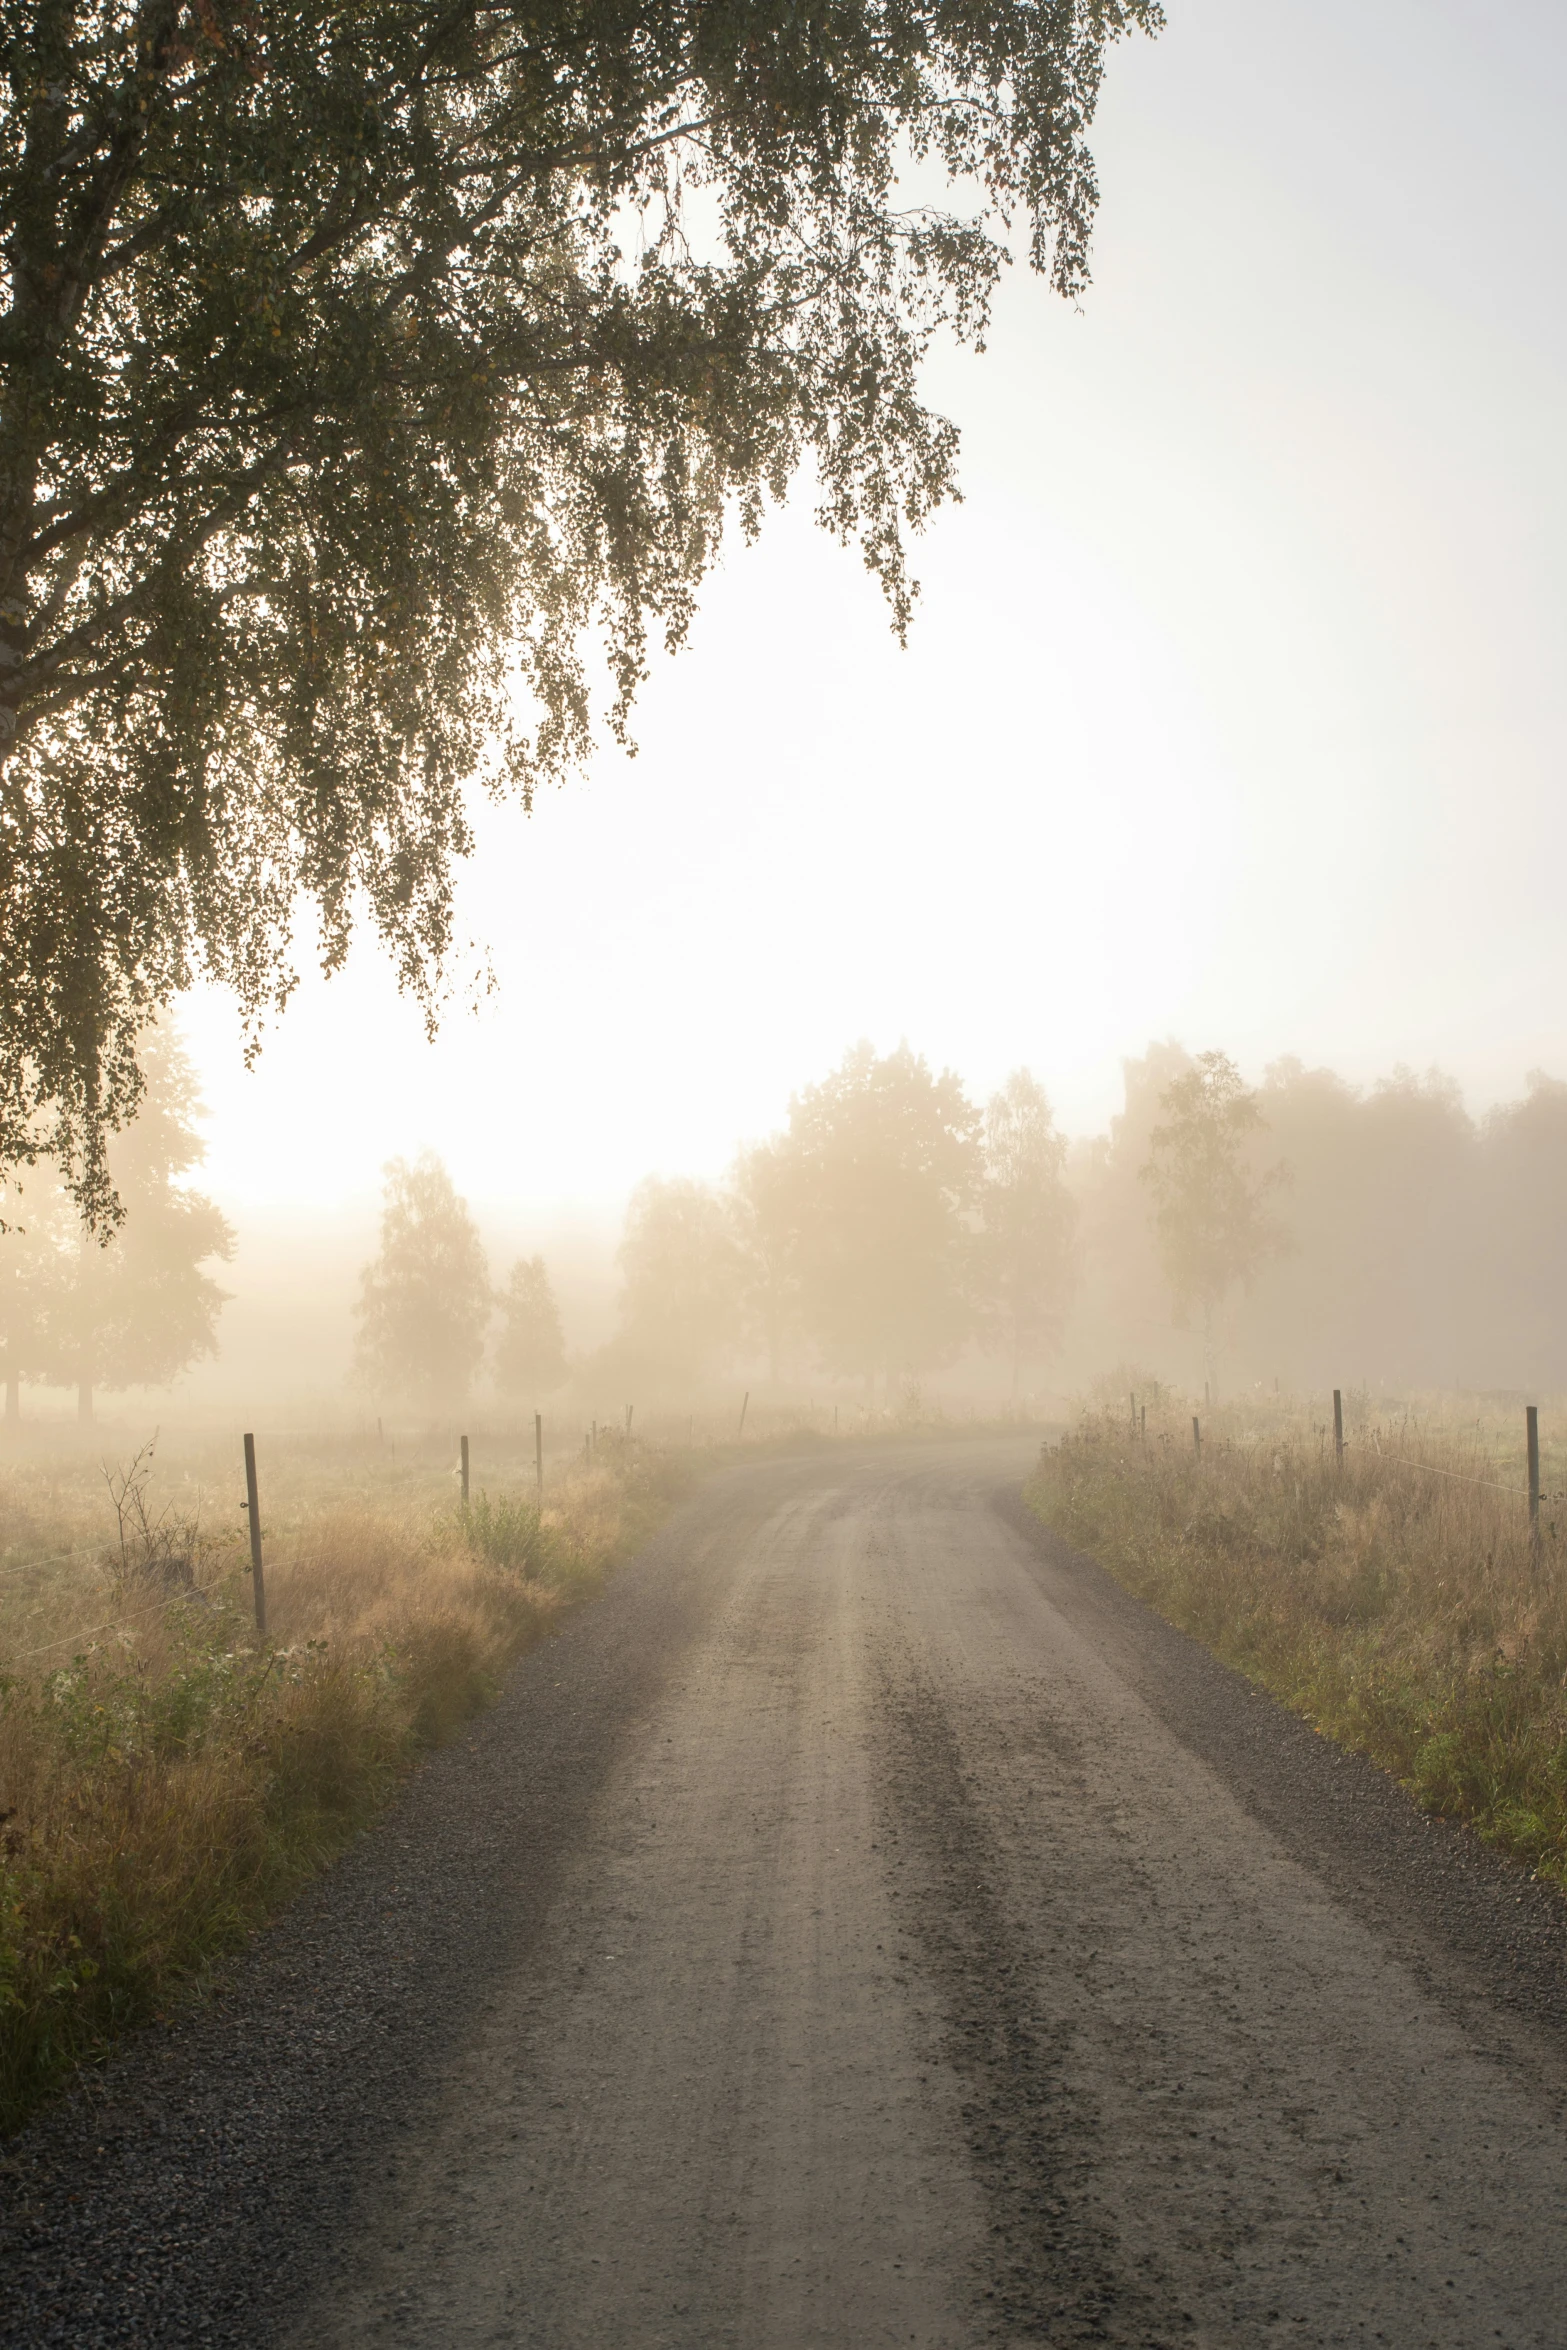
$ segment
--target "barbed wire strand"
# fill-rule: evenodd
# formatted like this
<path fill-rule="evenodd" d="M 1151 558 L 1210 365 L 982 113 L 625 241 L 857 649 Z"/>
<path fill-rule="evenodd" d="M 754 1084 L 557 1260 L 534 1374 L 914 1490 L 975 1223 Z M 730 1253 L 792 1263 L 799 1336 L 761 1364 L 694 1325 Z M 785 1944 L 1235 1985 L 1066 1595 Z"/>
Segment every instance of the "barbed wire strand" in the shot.
<path fill-rule="evenodd" d="M 50 1566 L 75 1560 L 101 1558 L 104 1551 L 112 1547 L 113 1537 L 105 1537 L 101 1545 L 52 1554 L 39 1558 L 13 1562 L 0 1568 L 0 1582 Z"/>
<path fill-rule="evenodd" d="M 178 1594 L 164 1594 L 140 1609 L 126 1612 L 90 1628 L 69 1632 L 29 1650 L 17 1652 L 14 1662 L 25 1662 L 75 1641 L 88 1641 L 101 1633 L 114 1630 L 127 1623 L 133 1622 L 172 1604 Z"/>
<path fill-rule="evenodd" d="M 1400 1453 L 1386 1452 L 1376 1446 L 1376 1457 L 1381 1460 L 1394 1462 L 1413 1467 L 1423 1472 L 1505 1493 L 1519 1499 L 1528 1499 L 1527 1488 L 1444 1468 Z"/>

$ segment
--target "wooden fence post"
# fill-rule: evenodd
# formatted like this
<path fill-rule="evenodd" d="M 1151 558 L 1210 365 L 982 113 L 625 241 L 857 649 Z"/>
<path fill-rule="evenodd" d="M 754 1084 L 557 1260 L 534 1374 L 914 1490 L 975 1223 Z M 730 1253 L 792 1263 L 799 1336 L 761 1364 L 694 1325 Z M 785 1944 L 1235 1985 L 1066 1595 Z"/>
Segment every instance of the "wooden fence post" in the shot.
<path fill-rule="evenodd" d="M 266 1637 L 266 1614 L 262 1547 L 254 1434 L 246 1433 L 243 1438 L 252 1567 L 255 1617 L 258 1635 Z"/>
<path fill-rule="evenodd" d="M 1344 1441 L 1342 1399 L 1341 1391 L 1335 1387 L 1333 1391 L 1333 1413 L 1336 1466 L 1342 1471 L 1344 1460 Z"/>
<path fill-rule="evenodd" d="M 544 1486 L 542 1444 L 542 1414 L 535 1412 L 535 1423 L 536 1481 L 537 1485 L 538 1505 L 542 1512 Z"/>
<path fill-rule="evenodd" d="M 1194 1445 L 1194 1453 L 1199 1459 L 1201 1448 L 1200 1423 L 1198 1415 L 1192 1415 L 1192 1426 Z"/>
<path fill-rule="evenodd" d="M 1146 1449 L 1146 1404 L 1140 1407 L 1140 1438 L 1143 1448 Z"/>
<path fill-rule="evenodd" d="M 1133 1433 L 1136 1433 L 1138 1425 L 1138 1409 L 1136 1396 L 1133 1392 L 1129 1397 L 1131 1422 Z"/>
<path fill-rule="evenodd" d="M 466 1509 L 469 1503 L 470 1493 L 470 1454 L 469 1437 L 464 1433 L 460 1438 L 460 1477 L 462 1506 Z"/>
<path fill-rule="evenodd" d="M 1540 1513 L 1540 1466 L 1538 1420 L 1538 1407 L 1532 1404 L 1526 1407 L 1526 1433 L 1530 1543 L 1532 1552 L 1538 1553 L 1540 1541 L 1539 1517 Z"/>
<path fill-rule="evenodd" d="M 634 1406 L 628 1403 L 626 1410 L 626 1440 L 629 1446 L 631 1438 Z"/>
<path fill-rule="evenodd" d="M 749 1400 L 749 1390 L 744 1395 L 737 1433 L 737 1441 L 743 1437 L 743 1432 Z"/>

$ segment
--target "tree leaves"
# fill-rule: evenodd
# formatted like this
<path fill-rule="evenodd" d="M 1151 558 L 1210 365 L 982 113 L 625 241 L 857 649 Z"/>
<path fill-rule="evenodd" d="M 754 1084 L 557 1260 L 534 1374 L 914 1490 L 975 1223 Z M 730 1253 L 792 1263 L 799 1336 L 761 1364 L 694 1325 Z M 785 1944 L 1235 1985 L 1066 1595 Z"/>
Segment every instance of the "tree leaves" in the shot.
<path fill-rule="evenodd" d="M 232 984 L 253 1023 L 289 993 L 295 904 L 313 904 L 331 967 L 362 909 L 427 1008 L 439 1001 L 471 783 L 527 795 L 583 758 L 590 739 L 589 647 L 604 647 L 620 731 L 657 634 L 678 645 L 722 537 L 809 468 L 823 525 L 862 549 L 904 631 L 913 605 L 905 539 L 954 487 L 955 434 L 919 400 L 919 359 L 939 327 L 979 337 L 1013 206 L 1030 214 L 1033 258 L 1066 294 L 1082 286 L 1095 187 L 1085 145 L 1108 39 L 1159 20 L 1150 0 L 1009 0 L 980 12 L 947 0 L 796 0 L 307 5 L 305 0 L 0 0 L 0 756 L 0 1167 L 52 1149 L 94 1216 L 111 1212 L 103 1140 L 138 1098 L 135 1038 L 146 1017 L 202 972 Z M 907 153 L 972 184 L 974 218 L 899 204 L 894 174 Z M 697 187 L 717 226 L 698 251 L 686 193 Z"/>

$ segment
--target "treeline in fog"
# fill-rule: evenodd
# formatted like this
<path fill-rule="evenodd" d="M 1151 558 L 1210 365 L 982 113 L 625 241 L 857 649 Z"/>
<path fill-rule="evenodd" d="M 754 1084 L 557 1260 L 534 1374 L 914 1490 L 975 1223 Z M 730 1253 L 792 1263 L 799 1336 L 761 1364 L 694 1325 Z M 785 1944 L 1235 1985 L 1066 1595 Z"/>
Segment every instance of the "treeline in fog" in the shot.
<path fill-rule="evenodd" d="M 1063 1179 L 1066 1150 L 1041 1087 L 1020 1071 L 982 1112 L 951 1073 L 934 1074 L 907 1046 L 883 1057 L 860 1045 L 828 1077 L 797 1095 L 782 1133 L 739 1154 L 726 1184 L 650 1176 L 631 1196 L 619 1249 L 618 1335 L 569 1370 L 560 1318 L 543 1258 L 520 1258 L 497 1294 L 473 1218 L 435 1157 L 389 1168 L 380 1250 L 362 1278 L 355 1377 L 373 1395 L 436 1406 L 487 1374 L 505 1396 L 542 1396 L 571 1378 L 583 1394 L 654 1399 L 699 1395 L 745 1371 L 777 1388 L 823 1374 L 896 1400 L 903 1381 L 952 1364 L 976 1346 L 999 1359 L 1010 1389 L 1057 1352 L 1075 1279 L 1074 1210 Z"/>
<path fill-rule="evenodd" d="M 1567 1386 L 1567 1085 L 1535 1074 L 1523 1099 L 1473 1119 L 1449 1080 L 1400 1072 L 1368 1089 L 1286 1060 L 1249 1088 L 1225 1056 L 1164 1043 L 1124 1065 L 1125 1105 L 1103 1137 L 1067 1144 L 1040 1079 L 1021 1068 L 984 1102 L 905 1046 L 881 1057 L 864 1044 L 794 1098 L 780 1131 L 739 1151 L 725 1181 L 650 1175 L 631 1196 L 618 1249 L 618 1332 L 608 1345 L 572 1362 L 542 1259 L 519 1261 L 496 1302 L 475 1230 L 437 1165 L 391 1171 L 384 1253 L 367 1275 L 360 1317 L 360 1377 L 373 1389 L 414 1392 L 421 1363 L 447 1394 L 486 1371 L 506 1393 L 541 1395 L 570 1379 L 583 1396 L 693 1397 L 743 1379 L 782 1394 L 836 1381 L 889 1405 L 931 1377 L 1015 1399 L 1082 1386 L 1119 1365 L 1177 1384 L 1511 1388 Z M 429 1270 L 417 1273 L 407 1220 L 409 1188 L 425 1183 L 443 1203 L 421 1245 Z M 401 1250 L 411 1270 L 401 1289 L 405 1337 L 393 1342 L 391 1263 Z"/>
<path fill-rule="evenodd" d="M 864 1043 L 794 1097 L 779 1131 L 739 1150 L 724 1180 L 651 1175 L 632 1193 L 618 1245 L 616 1331 L 604 1346 L 574 1344 L 542 1254 L 492 1266 L 476 1222 L 435 1153 L 385 1169 L 380 1242 L 358 1279 L 351 1389 L 364 1408 L 442 1414 L 474 1394 L 527 1408 L 570 1391 L 584 1406 L 697 1399 L 742 1382 L 780 1398 L 836 1389 L 889 1405 L 923 1382 L 994 1399 L 1060 1395 L 1121 1371 L 1194 1391 L 1202 1386 L 1531 1389 L 1567 1388 L 1567 1084 L 1536 1072 L 1521 1099 L 1474 1118 L 1448 1079 L 1400 1072 L 1364 1090 L 1292 1060 L 1275 1063 L 1252 1088 L 1221 1053 L 1190 1054 L 1172 1041 L 1124 1064 L 1125 1105 L 1103 1136 L 1067 1143 L 1040 1078 L 1021 1068 L 985 1100 L 905 1046 L 881 1056 Z M 147 1105 L 112 1154 L 124 1218 L 106 1247 L 85 1237 L 60 1182 L 39 1166 L 0 1203 L 0 1370 L 12 1419 L 23 1383 L 75 1388 L 86 1419 L 96 1390 L 165 1384 L 217 1348 L 225 1294 L 213 1276 L 234 1245 L 226 1219 L 189 1181 L 202 1155 L 194 1078 L 176 1043 L 166 1036 L 149 1050 Z"/>
<path fill-rule="evenodd" d="M 1238 1280 L 1224 1297 L 1220 1341 L 1231 1382 L 1280 1379 L 1286 1390 L 1361 1385 L 1384 1391 L 1422 1387 L 1557 1390 L 1567 1387 L 1567 1083 L 1534 1071 L 1523 1096 L 1475 1119 L 1448 1078 L 1403 1071 L 1362 1090 L 1326 1070 L 1285 1059 L 1268 1068 L 1253 1097 L 1260 1120 L 1244 1149 L 1251 1175 L 1283 1174 L 1268 1203 L 1279 1240 L 1247 1284 Z M 1199 1332 L 1176 1327 L 1145 1169 L 1171 1084 L 1193 1065 L 1181 1047 L 1166 1043 L 1125 1064 L 1125 1107 L 1104 1138 L 1075 1148 L 1069 1175 L 1081 1211 L 1082 1283 L 1070 1338 L 1071 1362 L 1081 1371 L 1136 1360 L 1191 1387 L 1201 1375 Z"/>

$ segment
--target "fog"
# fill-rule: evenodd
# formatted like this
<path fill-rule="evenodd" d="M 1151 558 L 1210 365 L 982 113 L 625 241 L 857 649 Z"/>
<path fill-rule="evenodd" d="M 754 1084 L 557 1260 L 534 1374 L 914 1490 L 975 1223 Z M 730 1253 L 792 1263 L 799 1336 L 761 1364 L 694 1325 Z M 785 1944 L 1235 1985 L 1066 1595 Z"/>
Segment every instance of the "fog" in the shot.
<path fill-rule="evenodd" d="M 1529 1074 L 1567 1075 L 1567 938 L 1555 903 L 1563 843 L 1563 318 L 1567 29 L 1557 9 L 1188 0 L 1160 40 L 1117 56 L 1095 143 L 1105 195 L 1091 293 L 1075 313 L 1014 269 L 985 356 L 932 360 L 931 390 L 963 428 L 966 504 L 938 515 L 917 555 L 924 596 L 907 653 L 854 559 L 812 530 L 805 490 L 711 581 L 688 652 L 656 665 L 635 715 L 636 757 L 611 750 L 529 817 L 481 806 L 460 912 L 467 953 L 435 1042 L 369 946 L 331 983 L 308 977 L 249 1072 L 221 990 L 182 1005 L 206 1161 L 184 1173 L 233 1230 L 210 1353 L 175 1384 L 168 1409 L 369 1412 L 374 1385 L 351 1386 L 360 1273 L 377 1249 L 383 1166 L 433 1151 L 466 1204 L 497 1288 L 517 1260 L 544 1256 L 572 1364 L 571 1409 L 632 1383 L 705 1394 L 760 1380 L 795 1398 L 919 1380 L 928 1394 L 1005 1396 L 1016 1383 L 970 1329 L 849 1360 L 800 1328 L 773 1358 L 749 1308 L 706 1350 L 622 1309 L 625 1204 L 649 1174 L 723 1195 L 737 1152 L 787 1128 L 791 1097 L 826 1078 L 857 1038 L 956 1072 L 975 1112 L 1024 1065 L 1050 1097 L 1075 1215 L 1070 1298 L 1023 1391 L 1058 1396 L 1124 1364 L 1193 1385 L 1204 1363 L 1158 1263 L 1144 1163 L 1160 1086 L 1186 1051 L 1223 1050 L 1259 1092 L 1288 1247 L 1225 1298 L 1218 1343 L 1227 1380 L 1518 1387 L 1567 1379 L 1558 1332 L 1561 1095 Z M 98 1408 L 155 1410 L 164 1389 L 106 1385 Z M 28 1381 L 29 1412 L 70 1412 L 67 1387 Z"/>
<path fill-rule="evenodd" d="M 378 1204 L 258 1216 L 235 1230 L 199 1188 L 199 1113 L 190 1064 L 167 1037 L 151 1054 L 152 1102 L 116 1158 L 126 1225 L 107 1249 L 83 1247 L 62 1194 L 38 1180 L 20 1200 L 28 1222 L 0 1240 L 0 1345 L 9 1424 L 137 1424 L 148 1416 L 229 1423 L 241 1416 L 316 1428 L 550 1418 L 552 1436 L 625 1409 L 727 1416 L 750 1393 L 761 1415 L 1016 1412 L 1049 1417 L 1095 1394 L 1361 1390 L 1385 1403 L 1436 1388 L 1516 1395 L 1567 1390 L 1567 1082 L 1535 1071 L 1521 1097 L 1474 1117 L 1450 1078 L 1402 1069 L 1362 1090 L 1329 1069 L 1281 1059 L 1252 1085 L 1226 1056 L 1163 1040 L 1122 1064 L 1123 1105 L 1098 1135 L 1067 1137 L 1036 1073 L 1019 1069 L 986 1101 L 903 1043 L 885 1055 L 864 1041 L 794 1092 L 773 1131 L 738 1148 L 722 1178 L 649 1173 L 612 1226 L 524 1219 L 507 1201 L 465 1199 L 438 1153 L 388 1163 Z"/>

